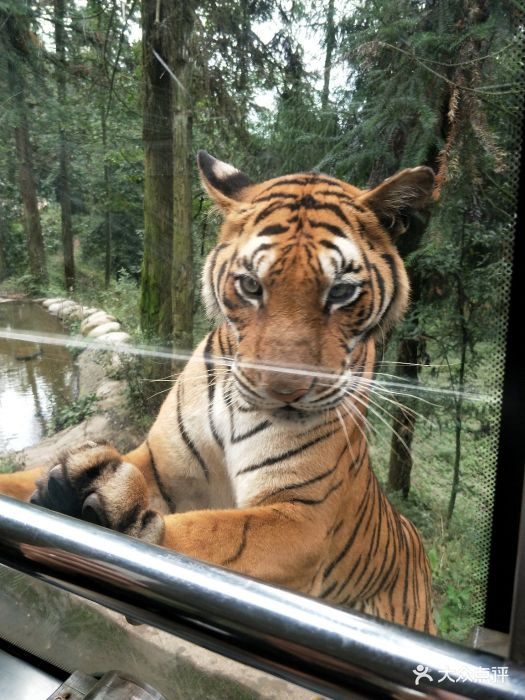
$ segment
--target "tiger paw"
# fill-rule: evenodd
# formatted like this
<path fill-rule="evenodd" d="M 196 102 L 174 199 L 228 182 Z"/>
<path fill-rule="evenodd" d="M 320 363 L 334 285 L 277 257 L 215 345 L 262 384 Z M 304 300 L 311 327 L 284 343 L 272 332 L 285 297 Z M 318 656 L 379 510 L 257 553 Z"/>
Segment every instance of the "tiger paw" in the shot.
<path fill-rule="evenodd" d="M 32 503 L 103 526 L 152 543 L 159 543 L 163 538 L 164 526 L 162 515 L 148 508 L 148 492 L 144 477 L 134 465 L 123 461 L 119 452 L 107 443 L 90 442 L 63 454 L 59 463 L 53 467 L 36 482 L 37 489 L 30 498 Z"/>

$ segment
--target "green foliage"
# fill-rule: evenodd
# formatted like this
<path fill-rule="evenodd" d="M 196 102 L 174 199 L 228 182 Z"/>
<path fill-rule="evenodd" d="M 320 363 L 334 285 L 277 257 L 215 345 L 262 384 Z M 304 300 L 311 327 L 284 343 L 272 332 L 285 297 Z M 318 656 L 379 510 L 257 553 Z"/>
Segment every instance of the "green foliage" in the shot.
<path fill-rule="evenodd" d="M 69 404 L 64 406 L 55 406 L 51 420 L 50 425 L 49 433 L 52 434 L 63 429 L 77 425 L 93 414 L 98 400 L 95 394 L 89 394 L 80 397 Z"/>
<path fill-rule="evenodd" d="M 16 457 L 9 456 L 0 458 L 0 473 L 10 473 L 20 468 L 20 466 L 17 461 Z"/>

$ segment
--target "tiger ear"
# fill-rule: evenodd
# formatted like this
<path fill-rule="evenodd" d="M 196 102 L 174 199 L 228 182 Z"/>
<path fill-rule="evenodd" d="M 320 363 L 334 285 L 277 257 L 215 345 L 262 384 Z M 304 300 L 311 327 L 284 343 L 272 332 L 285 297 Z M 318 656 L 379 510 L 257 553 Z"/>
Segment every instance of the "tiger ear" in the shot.
<path fill-rule="evenodd" d="M 406 230 L 406 221 L 413 211 L 425 209 L 431 202 L 434 185 L 434 173 L 429 167 L 421 166 L 415 168 L 405 169 L 387 179 L 377 187 L 367 192 L 357 200 L 360 204 L 364 204 L 374 211 L 383 226 L 389 230 L 395 237 Z"/>
<path fill-rule="evenodd" d="M 243 201 L 243 191 L 252 184 L 250 179 L 243 173 L 230 164 L 218 160 L 203 150 L 199 150 L 197 156 L 197 162 L 199 169 L 202 184 L 211 198 L 222 210 L 227 212 L 234 208 L 237 202 Z"/>

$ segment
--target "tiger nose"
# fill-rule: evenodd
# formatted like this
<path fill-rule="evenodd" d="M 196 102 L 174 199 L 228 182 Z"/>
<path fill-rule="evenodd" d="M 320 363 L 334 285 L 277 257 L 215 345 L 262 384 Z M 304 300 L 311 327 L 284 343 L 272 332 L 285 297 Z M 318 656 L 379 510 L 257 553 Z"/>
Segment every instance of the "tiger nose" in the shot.
<path fill-rule="evenodd" d="M 310 382 L 299 385 L 295 382 L 284 382 L 280 383 L 275 381 L 268 384 L 265 393 L 271 398 L 284 403 L 292 403 L 302 398 L 310 390 Z"/>
<path fill-rule="evenodd" d="M 308 393 L 309 387 L 302 388 L 298 389 L 287 389 L 284 387 L 278 387 L 280 388 L 267 389 L 266 394 L 271 398 L 280 401 L 284 403 L 290 404 L 298 400 Z"/>

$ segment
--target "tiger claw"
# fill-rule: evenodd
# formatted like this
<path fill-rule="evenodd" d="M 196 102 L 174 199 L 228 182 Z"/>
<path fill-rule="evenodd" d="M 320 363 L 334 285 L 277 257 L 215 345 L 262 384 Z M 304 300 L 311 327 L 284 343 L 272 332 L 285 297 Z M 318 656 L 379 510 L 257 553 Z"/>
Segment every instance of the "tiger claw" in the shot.
<path fill-rule="evenodd" d="M 59 510 L 64 513 L 70 515 L 79 515 L 79 504 L 74 491 L 68 483 L 65 476 L 62 464 L 58 464 L 53 467 L 42 477 L 36 483 L 36 489 L 30 497 L 30 503 L 55 510 Z"/>
<path fill-rule="evenodd" d="M 82 507 L 82 513 L 81 515 L 82 519 L 100 526 L 109 527 L 109 525 L 105 510 L 99 495 L 93 492 L 85 500 Z"/>

